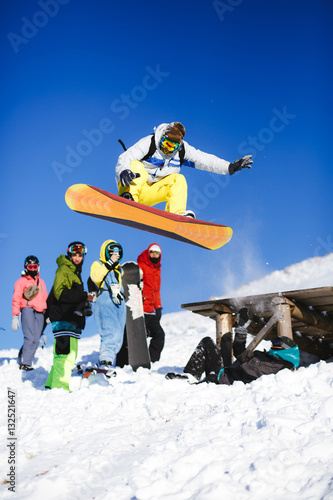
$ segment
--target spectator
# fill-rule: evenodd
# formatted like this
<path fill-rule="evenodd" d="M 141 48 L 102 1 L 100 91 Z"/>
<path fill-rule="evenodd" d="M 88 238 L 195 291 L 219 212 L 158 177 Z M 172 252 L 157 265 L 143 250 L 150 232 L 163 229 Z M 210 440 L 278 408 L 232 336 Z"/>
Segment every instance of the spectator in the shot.
<path fill-rule="evenodd" d="M 147 334 L 151 339 L 149 347 L 150 358 L 152 362 L 158 361 L 164 346 L 165 334 L 163 329 L 160 324 L 162 309 L 160 292 L 161 282 L 161 249 L 158 244 L 153 243 L 138 256 L 138 263 L 143 273 L 143 304 Z"/>
<path fill-rule="evenodd" d="M 50 389 L 57 388 L 62 388 L 69 392 L 69 387 L 72 369 L 75 365 L 78 351 L 78 341 L 85 326 L 85 316 L 91 315 L 91 303 L 94 299 L 94 295 L 84 291 L 81 275 L 84 257 L 87 252 L 86 246 L 82 242 L 76 241 L 69 244 L 67 250 L 67 255 L 60 255 L 56 260 L 58 267 L 56 271 L 53 289 L 54 295 L 50 309 L 50 319 L 52 323 L 52 330 L 55 338 L 53 352 L 53 365 L 46 382 L 45 387 Z"/>
<path fill-rule="evenodd" d="M 90 277 L 97 288 L 98 292 L 94 315 L 95 320 L 101 340 L 100 344 L 99 363 L 100 366 L 112 366 L 115 364 L 116 356 L 122 345 L 126 320 L 126 307 L 123 295 L 122 278 L 122 270 L 120 264 L 123 254 L 123 250 L 120 244 L 113 240 L 106 240 L 102 245 L 100 251 L 100 259 L 92 264 L 90 273 Z"/>
<path fill-rule="evenodd" d="M 40 268 L 39 259 L 35 256 L 31 255 L 25 258 L 23 275 L 15 282 L 12 303 L 12 330 L 16 332 L 19 328 L 19 315 L 21 312 L 21 320 L 24 339 L 23 345 L 19 352 L 18 361 L 20 369 L 27 371 L 33 370 L 33 359 L 38 347 L 40 338 L 44 327 L 44 314 L 47 308 L 47 300 L 48 296 L 45 282 L 41 279 L 39 274 Z"/>

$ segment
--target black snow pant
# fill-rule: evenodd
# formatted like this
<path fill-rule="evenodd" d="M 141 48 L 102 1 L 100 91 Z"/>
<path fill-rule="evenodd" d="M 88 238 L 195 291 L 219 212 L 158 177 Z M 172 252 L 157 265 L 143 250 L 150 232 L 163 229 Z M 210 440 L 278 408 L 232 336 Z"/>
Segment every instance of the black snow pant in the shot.
<path fill-rule="evenodd" d="M 194 376 L 199 381 L 203 373 L 207 376 L 210 374 L 214 373 L 217 375 L 224 366 L 222 357 L 220 352 L 217 347 L 213 341 L 210 337 L 205 337 L 200 341 L 186 365 L 184 369 L 184 373 L 188 373 Z"/>
<path fill-rule="evenodd" d="M 149 350 L 151 361 L 154 362 L 158 361 L 164 346 L 165 338 L 165 334 L 163 329 L 160 324 L 161 311 L 157 309 L 156 314 L 145 314 L 145 321 L 147 333 L 147 336 L 152 338 L 149 345 Z"/>

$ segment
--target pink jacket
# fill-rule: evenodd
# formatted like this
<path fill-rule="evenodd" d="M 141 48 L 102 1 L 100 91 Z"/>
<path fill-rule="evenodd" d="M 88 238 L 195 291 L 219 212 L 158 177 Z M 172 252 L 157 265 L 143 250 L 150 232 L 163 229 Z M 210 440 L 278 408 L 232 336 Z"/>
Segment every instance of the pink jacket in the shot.
<path fill-rule="evenodd" d="M 16 282 L 14 286 L 14 291 L 12 301 L 12 316 L 18 316 L 22 308 L 26 307 L 30 307 L 34 309 L 38 312 L 42 312 L 46 310 L 47 306 L 46 301 L 48 296 L 46 286 L 44 281 L 40 278 L 38 273 L 35 279 L 28 275 L 20 277 Z M 36 297 L 29 301 L 22 294 L 32 285 L 37 285 L 40 290 Z"/>

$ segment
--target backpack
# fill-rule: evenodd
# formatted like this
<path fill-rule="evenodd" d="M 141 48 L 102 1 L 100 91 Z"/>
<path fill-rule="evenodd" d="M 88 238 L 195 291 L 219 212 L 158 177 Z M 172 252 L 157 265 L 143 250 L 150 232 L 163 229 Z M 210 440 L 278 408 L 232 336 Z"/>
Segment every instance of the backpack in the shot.
<path fill-rule="evenodd" d="M 151 134 L 151 142 L 149 148 L 148 153 L 139 160 L 140 162 L 145 161 L 147 160 L 153 156 L 156 150 L 155 138 L 155 134 Z M 179 151 L 180 167 L 181 167 L 184 161 L 185 153 L 185 151 L 184 144 Z M 126 148 L 123 142 L 119 139 L 118 142 L 121 144 L 126 152 Z"/>

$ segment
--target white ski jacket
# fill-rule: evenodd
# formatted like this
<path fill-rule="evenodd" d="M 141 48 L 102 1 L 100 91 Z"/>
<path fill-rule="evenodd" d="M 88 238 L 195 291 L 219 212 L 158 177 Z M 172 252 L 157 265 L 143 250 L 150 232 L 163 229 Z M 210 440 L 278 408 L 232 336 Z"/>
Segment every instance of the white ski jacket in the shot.
<path fill-rule="evenodd" d="M 169 155 L 163 154 L 159 147 L 161 138 L 165 133 L 166 128 L 170 124 L 164 123 L 156 127 L 155 138 L 156 150 L 152 157 L 143 162 L 145 168 L 149 174 L 148 181 L 151 184 L 171 174 L 180 172 L 180 167 L 179 150 Z M 217 156 L 203 152 L 191 146 L 184 140 L 181 145 L 185 150 L 184 160 L 182 166 L 187 166 L 215 173 L 224 175 L 229 173 L 228 169 L 230 162 L 219 158 Z M 141 160 L 149 151 L 152 136 L 148 135 L 140 140 L 119 156 L 116 168 L 116 182 L 118 186 L 120 178 L 120 173 L 125 170 L 130 168 L 130 163 L 135 160 Z"/>

